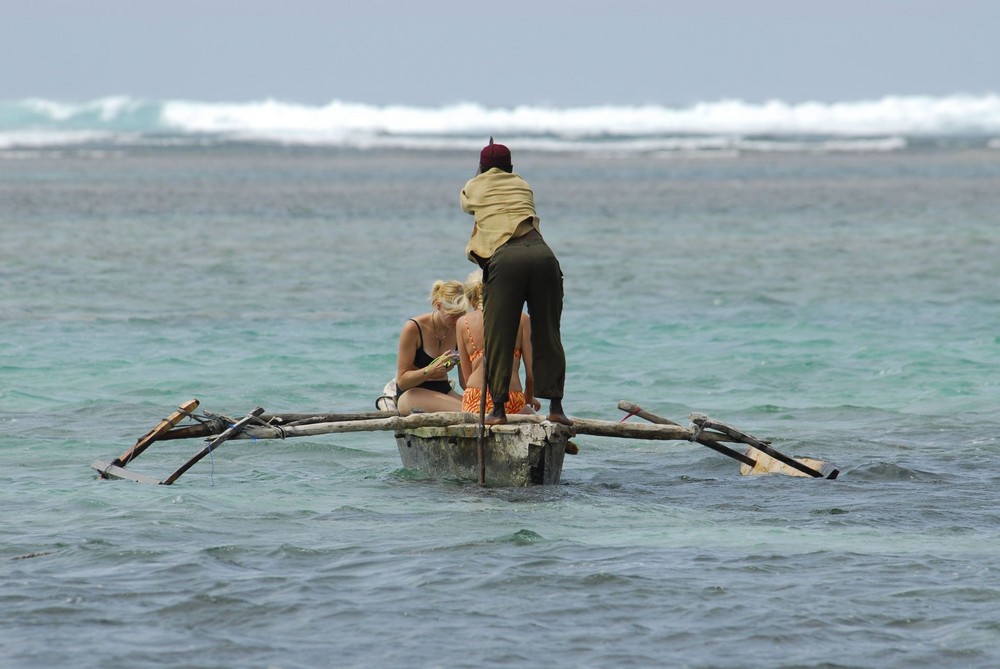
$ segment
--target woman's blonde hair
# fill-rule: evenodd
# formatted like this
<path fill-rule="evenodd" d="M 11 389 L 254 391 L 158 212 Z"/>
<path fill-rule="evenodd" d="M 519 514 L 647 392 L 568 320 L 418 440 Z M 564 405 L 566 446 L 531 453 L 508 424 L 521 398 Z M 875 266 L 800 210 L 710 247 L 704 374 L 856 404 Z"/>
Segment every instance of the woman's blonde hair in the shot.
<path fill-rule="evenodd" d="M 432 306 L 436 306 L 439 302 L 443 311 L 449 314 L 464 314 L 468 312 L 468 303 L 464 293 L 464 287 L 462 283 L 456 280 L 445 281 L 441 280 L 434 281 L 430 295 L 430 302 Z"/>
<path fill-rule="evenodd" d="M 472 309 L 479 309 L 482 303 L 483 283 L 483 275 L 482 270 L 476 270 L 469 274 L 464 285 L 464 293 L 468 303 Z"/>

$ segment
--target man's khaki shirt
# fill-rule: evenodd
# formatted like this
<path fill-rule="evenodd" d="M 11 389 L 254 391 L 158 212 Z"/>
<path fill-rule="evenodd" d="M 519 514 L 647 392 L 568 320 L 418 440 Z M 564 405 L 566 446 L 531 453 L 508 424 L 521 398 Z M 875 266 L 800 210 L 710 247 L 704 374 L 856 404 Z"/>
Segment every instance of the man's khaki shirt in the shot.
<path fill-rule="evenodd" d="M 476 262 L 476 256 L 482 259 L 490 258 L 496 250 L 510 239 L 515 233 L 524 234 L 532 228 L 539 230 L 540 220 L 535 211 L 532 190 L 526 181 L 515 173 L 508 173 L 496 167 L 469 180 L 461 192 L 460 199 L 462 209 L 475 217 L 474 228 L 466 250 L 468 258 Z M 527 221 L 523 229 L 518 231 L 520 224 Z"/>

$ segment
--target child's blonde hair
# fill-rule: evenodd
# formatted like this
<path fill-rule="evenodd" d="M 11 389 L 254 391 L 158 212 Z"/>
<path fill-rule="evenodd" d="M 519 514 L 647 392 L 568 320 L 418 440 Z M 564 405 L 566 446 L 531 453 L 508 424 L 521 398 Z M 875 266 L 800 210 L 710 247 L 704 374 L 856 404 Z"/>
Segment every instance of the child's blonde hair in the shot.
<path fill-rule="evenodd" d="M 469 306 L 473 309 L 479 309 L 482 303 L 483 283 L 482 279 L 483 275 L 482 270 L 476 270 L 469 274 L 464 285 L 464 293 Z"/>

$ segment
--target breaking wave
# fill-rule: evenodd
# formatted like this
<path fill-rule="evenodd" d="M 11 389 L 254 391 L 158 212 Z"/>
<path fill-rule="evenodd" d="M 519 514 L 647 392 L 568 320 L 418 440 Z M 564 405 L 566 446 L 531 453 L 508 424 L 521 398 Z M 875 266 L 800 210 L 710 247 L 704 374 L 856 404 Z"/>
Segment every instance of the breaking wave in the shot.
<path fill-rule="evenodd" d="M 687 107 L 645 106 L 600 106 L 569 108 L 530 106 L 491 108 L 469 102 L 432 108 L 396 105 L 379 106 L 339 101 L 313 106 L 273 100 L 237 103 L 182 101 L 147 101 L 119 95 L 79 104 L 36 99 L 0 103 L 0 150 L 100 144 L 183 144 L 233 142 L 257 142 L 370 149 L 375 148 L 470 149 L 479 147 L 490 134 L 522 148 L 544 151 L 594 151 L 635 153 L 668 152 L 892 151 L 906 148 L 910 141 L 931 138 L 978 138 L 984 146 L 997 147 L 1000 134 L 1000 94 L 939 96 L 890 96 L 871 101 L 789 103 L 776 100 L 758 104 L 734 100 L 698 103 Z"/>

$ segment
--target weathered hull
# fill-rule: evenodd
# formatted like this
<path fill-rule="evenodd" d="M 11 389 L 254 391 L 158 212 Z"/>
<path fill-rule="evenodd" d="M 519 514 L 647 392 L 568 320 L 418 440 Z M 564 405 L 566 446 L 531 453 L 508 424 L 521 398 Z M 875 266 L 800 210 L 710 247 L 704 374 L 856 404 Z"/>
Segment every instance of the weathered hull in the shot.
<path fill-rule="evenodd" d="M 545 422 L 541 423 L 520 423 L 488 427 L 485 443 L 485 478 L 487 486 L 502 487 L 518 487 L 557 484 L 560 479 L 566 446 L 572 433 L 562 425 Z M 478 480 L 479 465 L 478 454 L 479 425 L 464 424 L 444 427 L 423 427 L 397 431 L 395 435 L 402 463 L 405 468 L 418 470 L 432 477 Z"/>

